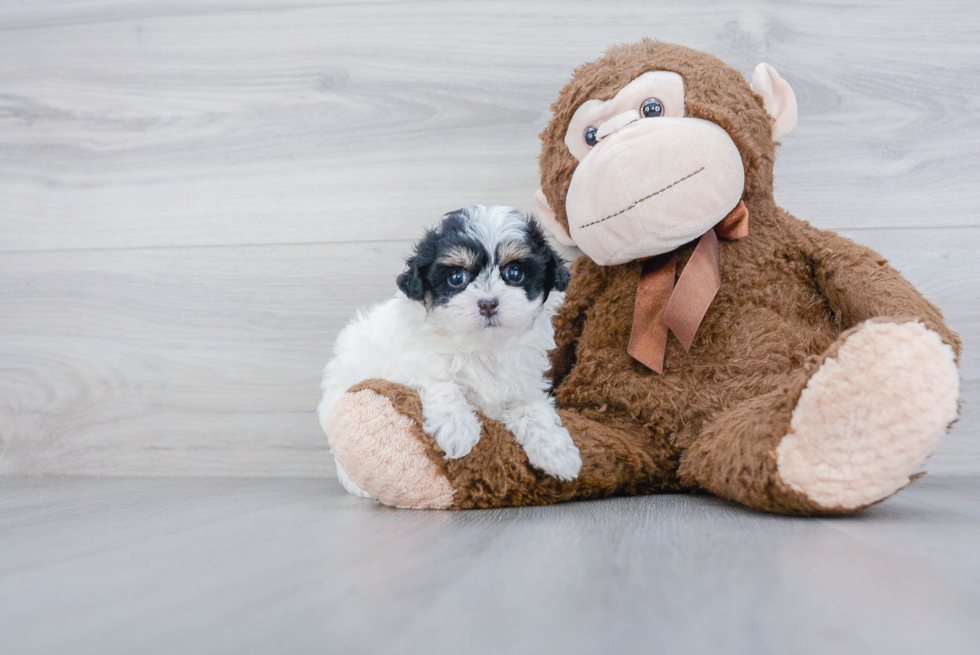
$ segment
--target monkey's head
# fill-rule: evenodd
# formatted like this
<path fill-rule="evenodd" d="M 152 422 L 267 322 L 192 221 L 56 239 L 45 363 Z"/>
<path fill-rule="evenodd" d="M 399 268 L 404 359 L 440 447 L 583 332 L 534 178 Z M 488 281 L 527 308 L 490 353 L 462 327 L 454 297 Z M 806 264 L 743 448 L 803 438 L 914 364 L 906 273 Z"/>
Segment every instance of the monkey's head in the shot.
<path fill-rule="evenodd" d="M 599 265 L 613 265 L 666 253 L 699 237 L 719 222 L 743 199 L 751 206 L 758 200 L 771 200 L 775 142 L 795 128 L 798 109 L 793 91 L 771 66 L 760 64 L 755 70 L 751 87 L 739 72 L 712 56 L 685 47 L 648 40 L 612 48 L 601 58 L 577 69 L 552 106 L 553 118 L 541 135 L 543 148 L 540 160 L 542 188 L 536 195 L 539 215 L 547 228 L 565 245 L 576 245 Z"/>

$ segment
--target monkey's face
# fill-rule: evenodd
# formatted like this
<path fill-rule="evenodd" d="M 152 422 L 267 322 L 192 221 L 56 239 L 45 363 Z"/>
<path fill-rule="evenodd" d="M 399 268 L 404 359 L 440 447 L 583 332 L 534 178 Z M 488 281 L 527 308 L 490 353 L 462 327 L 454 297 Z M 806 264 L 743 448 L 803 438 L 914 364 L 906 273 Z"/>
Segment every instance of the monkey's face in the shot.
<path fill-rule="evenodd" d="M 679 46 L 646 40 L 640 43 L 612 48 L 604 57 L 577 70 L 553 106 L 554 116 L 542 136 L 542 190 L 536 195 L 541 222 L 565 245 L 576 245 L 599 265 L 614 265 L 669 252 L 707 232 L 737 206 L 740 200 L 771 193 L 774 141 L 796 127 L 796 101 L 791 89 L 771 67 L 761 63 L 754 73 L 752 89 L 739 72 L 711 56 Z"/>
<path fill-rule="evenodd" d="M 598 264 L 612 265 L 669 252 L 701 235 L 725 217 L 739 203 L 745 182 L 740 152 L 725 130 L 710 121 L 684 116 L 684 92 L 682 76 L 672 72 L 646 72 L 622 88 L 610 101 L 591 99 L 582 104 L 572 117 L 563 141 L 578 162 L 567 192 L 566 211 L 570 235 L 577 245 Z"/>

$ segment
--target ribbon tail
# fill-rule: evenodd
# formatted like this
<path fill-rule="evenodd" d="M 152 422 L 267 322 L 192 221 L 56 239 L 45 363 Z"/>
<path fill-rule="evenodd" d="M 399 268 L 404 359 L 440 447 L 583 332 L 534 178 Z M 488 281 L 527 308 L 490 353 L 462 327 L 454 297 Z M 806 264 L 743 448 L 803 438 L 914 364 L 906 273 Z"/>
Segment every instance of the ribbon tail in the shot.
<path fill-rule="evenodd" d="M 686 351 L 690 351 L 697 331 L 710 305 L 721 287 L 721 267 L 719 237 L 730 240 L 744 238 L 749 234 L 749 214 L 744 201 L 740 201 L 724 219 L 701 237 L 674 288 L 677 260 L 676 252 L 648 259 L 644 262 L 636 294 L 631 335 L 627 351 L 632 357 L 659 374 L 663 374 L 666 345 L 669 331 L 673 331 Z"/>
<path fill-rule="evenodd" d="M 632 357 L 659 374 L 663 374 L 665 352 L 668 333 L 668 328 L 665 318 L 666 307 L 673 288 L 677 258 L 676 252 L 648 259 L 644 263 L 636 294 L 631 334 L 627 351 Z"/>
<path fill-rule="evenodd" d="M 744 201 L 740 200 L 734 209 L 720 222 L 715 226 L 714 230 L 720 238 L 730 240 L 735 240 L 749 236 L 749 213 Z"/>
<path fill-rule="evenodd" d="M 684 348 L 689 351 L 692 345 L 698 328 L 707 310 L 721 286 L 721 276 L 720 253 L 717 235 L 714 230 L 710 230 L 702 236 L 677 282 L 676 286 L 667 303 L 664 313 L 664 322 L 676 336 Z"/>

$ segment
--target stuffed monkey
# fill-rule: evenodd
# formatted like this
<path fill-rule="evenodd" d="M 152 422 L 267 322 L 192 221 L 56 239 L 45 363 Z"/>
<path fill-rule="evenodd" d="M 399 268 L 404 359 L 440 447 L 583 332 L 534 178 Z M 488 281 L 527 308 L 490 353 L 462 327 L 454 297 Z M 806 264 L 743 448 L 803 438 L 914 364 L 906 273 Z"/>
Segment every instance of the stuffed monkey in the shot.
<path fill-rule="evenodd" d="M 330 427 L 330 446 L 356 485 L 387 505 L 420 508 L 473 508 L 541 504 L 622 494 L 706 491 L 756 509 L 791 514 L 849 513 L 881 500 L 905 486 L 957 415 L 959 338 L 945 325 L 941 313 L 877 253 L 791 216 L 775 204 L 772 191 L 775 145 L 796 126 L 797 106 L 793 91 L 771 66 L 759 64 L 749 84 L 740 73 L 710 55 L 679 46 L 648 40 L 610 49 L 603 57 L 576 70 L 552 107 L 553 116 L 542 136 L 540 219 L 559 241 L 582 249 L 558 317 L 551 372 L 559 415 L 580 451 L 584 465 L 577 479 L 563 482 L 535 470 L 503 425 L 485 418 L 481 440 L 468 456 L 448 461 L 423 429 L 419 396 L 404 386 L 373 379 L 352 387 L 338 405 Z"/>

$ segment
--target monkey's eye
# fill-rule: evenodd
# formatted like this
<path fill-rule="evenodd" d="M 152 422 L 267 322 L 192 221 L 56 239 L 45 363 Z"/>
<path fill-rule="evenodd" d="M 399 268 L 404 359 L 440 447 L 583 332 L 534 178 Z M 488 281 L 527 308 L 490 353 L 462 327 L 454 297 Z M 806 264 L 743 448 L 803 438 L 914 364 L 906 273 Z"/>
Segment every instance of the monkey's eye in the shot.
<path fill-rule="evenodd" d="M 502 269 L 502 276 L 505 282 L 509 284 L 520 284 L 524 278 L 524 273 L 521 267 L 516 264 L 509 264 Z"/>
<path fill-rule="evenodd" d="M 644 101 L 641 106 L 641 113 L 643 117 L 659 117 L 663 115 L 664 111 L 663 106 L 660 100 L 652 96 Z"/>
<path fill-rule="evenodd" d="M 586 143 L 589 147 L 594 147 L 598 141 L 597 136 L 598 131 L 596 127 L 590 126 L 584 131 L 584 139 Z"/>
<path fill-rule="evenodd" d="M 450 287 L 457 289 L 462 287 L 469 281 L 469 276 L 467 272 L 463 270 L 455 270 L 447 276 L 447 282 Z"/>

